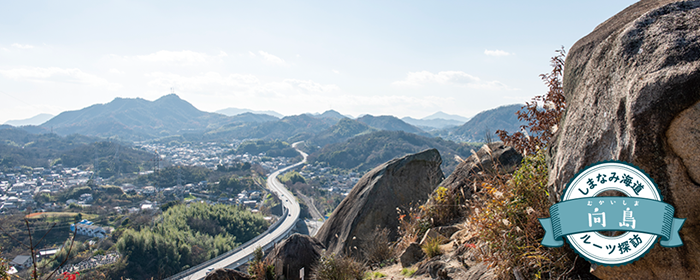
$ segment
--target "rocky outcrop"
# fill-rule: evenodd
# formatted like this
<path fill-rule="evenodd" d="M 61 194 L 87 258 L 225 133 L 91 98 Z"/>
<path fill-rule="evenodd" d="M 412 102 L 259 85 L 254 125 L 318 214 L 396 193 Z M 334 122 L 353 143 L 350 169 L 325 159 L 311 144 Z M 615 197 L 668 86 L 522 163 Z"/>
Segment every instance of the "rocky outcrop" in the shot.
<path fill-rule="evenodd" d="M 405 207 L 425 201 L 438 184 L 443 180 L 444 176 L 440 168 L 441 160 L 439 152 L 435 149 L 430 149 L 419 153 L 409 155 L 389 161 L 375 168 L 364 175 L 335 210 L 332 215 L 319 230 L 315 237 L 322 243 L 326 245 L 328 252 L 339 254 L 359 255 L 358 249 L 371 242 L 372 233 L 378 226 L 389 230 L 389 240 L 394 242 L 397 238 L 398 216 L 397 207 Z"/>
<path fill-rule="evenodd" d="M 299 271 L 304 266 L 305 276 L 311 275 L 312 267 L 316 261 L 320 258 L 321 254 L 325 248 L 317 239 L 306 235 L 294 234 L 276 245 L 267 258 L 274 266 L 277 279 L 284 279 L 293 280 L 300 279 Z"/>
<path fill-rule="evenodd" d="M 400 255 L 400 262 L 403 268 L 409 267 L 416 263 L 425 257 L 425 254 L 419 244 L 413 241 Z"/>
<path fill-rule="evenodd" d="M 489 173 L 495 171 L 497 165 L 501 172 L 512 172 L 519 165 L 522 160 L 522 155 L 510 146 L 505 146 L 501 141 L 489 143 L 485 145 L 465 160 L 464 162 L 460 163 L 453 173 L 444 180 L 440 185 L 454 192 L 458 191 L 463 193 L 464 197 L 470 197 L 474 190 L 469 184 L 472 177 L 476 174 L 482 171 Z"/>
<path fill-rule="evenodd" d="M 253 277 L 238 271 L 230 269 L 224 268 L 219 268 L 207 274 L 205 280 L 249 280 L 254 279 Z"/>
<path fill-rule="evenodd" d="M 697 154 L 700 149 L 700 30 L 700 1 L 639 1 L 600 25 L 590 34 L 578 41 L 571 49 L 566 60 L 564 78 L 564 91 L 568 108 L 557 132 L 557 137 L 549 152 L 550 158 L 549 188 L 552 202 L 557 202 L 568 181 L 582 168 L 601 160 L 618 160 L 632 163 L 646 171 L 657 183 L 665 202 L 672 204 L 676 210 L 675 217 L 688 218 L 680 233 L 685 245 L 675 248 L 654 247 L 646 256 L 631 264 L 615 267 L 596 267 L 594 275 L 606 279 L 687 279 L 696 277 L 700 272 L 700 222 L 700 158 Z"/>

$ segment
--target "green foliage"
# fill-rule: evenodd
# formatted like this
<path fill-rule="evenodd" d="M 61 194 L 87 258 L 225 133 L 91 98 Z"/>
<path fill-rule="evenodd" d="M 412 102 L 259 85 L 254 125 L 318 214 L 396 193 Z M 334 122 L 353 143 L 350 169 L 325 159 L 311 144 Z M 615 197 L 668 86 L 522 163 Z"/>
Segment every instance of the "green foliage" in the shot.
<path fill-rule="evenodd" d="M 431 221 L 432 226 L 440 226 L 446 224 L 459 215 L 459 207 L 461 200 L 459 196 L 453 192 L 442 186 L 440 186 L 435 190 L 426 204 L 420 207 L 427 219 Z"/>
<path fill-rule="evenodd" d="M 321 280 L 360 280 L 364 278 L 366 269 L 364 265 L 347 256 L 338 256 L 334 254 L 329 254 L 321 256 L 321 257 L 314 266 L 312 279 Z"/>
<path fill-rule="evenodd" d="M 442 242 L 441 238 L 437 237 L 439 238 L 428 238 L 424 244 L 421 247 L 424 252 L 429 259 L 442 254 L 442 252 L 440 248 L 440 246 Z"/>
<path fill-rule="evenodd" d="M 401 275 L 403 275 L 407 277 L 411 277 L 415 274 L 416 270 L 417 269 L 403 268 L 401 271 Z"/>
<path fill-rule="evenodd" d="M 200 203 L 193 203 L 189 205 L 175 205 L 167 209 L 159 218 L 159 222 L 152 227 L 139 230 L 128 229 L 124 231 L 117 243 L 117 249 L 127 258 L 128 263 L 125 269 L 127 276 L 142 279 L 146 277 L 166 277 L 180 271 L 184 268 L 193 266 L 232 249 L 263 232 L 268 225 L 261 215 L 253 214 L 242 208 L 220 204 L 212 205 Z"/>
<path fill-rule="evenodd" d="M 292 184 L 292 185 L 299 182 L 300 183 L 306 183 L 306 179 L 300 174 L 296 171 L 291 171 L 284 174 L 279 177 L 280 182 L 284 183 L 285 184 Z"/>
<path fill-rule="evenodd" d="M 224 177 L 219 180 L 218 191 L 226 191 L 235 194 L 240 192 L 246 189 L 251 189 L 255 184 L 253 180 L 249 178 L 240 178 L 234 175 L 229 177 Z"/>
<path fill-rule="evenodd" d="M 549 216 L 549 201 L 546 186 L 548 179 L 548 172 L 546 164 L 544 151 L 540 150 L 537 154 L 526 156 L 523 160 L 521 167 L 513 174 L 511 181 L 506 178 L 481 183 L 484 188 L 479 198 L 480 205 L 474 209 L 471 222 L 483 242 L 487 243 L 489 250 L 482 252 L 482 258 L 495 264 L 503 278 L 511 277 L 510 269 L 518 267 L 531 278 L 541 278 L 545 275 L 555 278 L 565 273 L 569 264 L 567 256 L 562 248 L 550 248 L 544 247 L 539 243 L 545 234 L 538 220 Z"/>
<path fill-rule="evenodd" d="M 174 201 L 170 201 L 165 203 L 160 206 L 161 211 L 165 212 L 170 208 L 174 206 L 182 204 L 182 201 L 176 200 Z"/>
<path fill-rule="evenodd" d="M 364 279 L 378 279 L 388 276 L 380 272 L 366 272 Z"/>

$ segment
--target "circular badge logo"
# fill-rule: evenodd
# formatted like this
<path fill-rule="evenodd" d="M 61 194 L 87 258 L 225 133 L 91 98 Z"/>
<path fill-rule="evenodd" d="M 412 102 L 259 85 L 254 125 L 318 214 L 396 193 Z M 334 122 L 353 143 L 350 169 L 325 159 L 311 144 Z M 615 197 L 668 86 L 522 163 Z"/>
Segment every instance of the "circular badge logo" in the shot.
<path fill-rule="evenodd" d="M 551 218 L 540 220 L 547 234 L 541 243 L 545 246 L 555 247 L 563 245 L 562 237 L 564 237 L 575 251 L 588 261 L 602 265 L 616 266 L 630 263 L 640 258 L 652 248 L 660 235 L 661 245 L 667 247 L 682 246 L 678 232 L 685 219 L 673 219 L 674 207 L 664 202 L 655 183 L 645 172 L 633 165 L 617 161 L 608 161 L 595 164 L 581 171 L 570 181 L 561 197 L 561 201 L 550 208 Z M 616 190 L 626 196 L 600 196 L 604 191 Z M 601 231 L 625 232 L 615 236 L 602 235 Z"/>

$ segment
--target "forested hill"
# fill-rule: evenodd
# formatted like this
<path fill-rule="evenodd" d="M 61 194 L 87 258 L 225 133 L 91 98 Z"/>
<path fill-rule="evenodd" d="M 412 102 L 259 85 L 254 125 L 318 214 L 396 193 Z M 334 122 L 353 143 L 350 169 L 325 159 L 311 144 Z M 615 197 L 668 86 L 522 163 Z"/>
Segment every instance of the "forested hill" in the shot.
<path fill-rule="evenodd" d="M 106 179 L 116 172 L 124 173 L 137 171 L 139 166 L 146 164 L 153 156 L 149 153 L 135 149 L 126 143 L 112 142 L 102 139 L 74 134 L 63 137 L 55 134 L 31 134 L 22 129 L 10 127 L 0 128 L 0 170 L 8 170 L 23 166 L 30 167 L 50 167 L 49 165 L 62 163 L 65 167 L 72 167 L 94 165 L 96 159 L 98 166 L 98 174 Z"/>
<path fill-rule="evenodd" d="M 149 101 L 139 98 L 134 99 L 122 98 L 117 98 L 107 104 L 97 104 L 75 111 L 65 111 L 40 126 L 52 130 L 60 135 L 67 135 L 76 133 L 91 136 L 108 137 L 117 136 L 123 139 L 130 140 L 148 139 L 189 132 L 202 132 L 209 128 L 216 127 L 228 122 L 234 122 L 231 118 L 224 115 L 200 111 L 189 103 L 181 99 L 176 94 L 170 94 L 153 101 Z"/>
<path fill-rule="evenodd" d="M 357 119 L 357 121 L 368 125 L 368 126 L 376 128 L 381 130 L 396 131 L 402 131 L 410 133 L 418 134 L 427 135 L 424 131 L 397 118 L 393 116 L 384 115 L 380 116 L 365 115 Z"/>
<path fill-rule="evenodd" d="M 430 138 L 401 131 L 378 131 L 354 137 L 342 143 L 330 144 L 315 152 L 309 156 L 309 162 L 325 162 L 334 167 L 364 171 L 372 168 L 391 159 L 431 148 L 437 148 L 443 158 L 442 169 L 446 174 L 450 174 L 456 167 L 459 162 L 455 159 L 455 155 L 465 158 L 471 155 L 471 150 L 477 146 L 464 143 L 460 144 L 438 138 Z"/>
<path fill-rule="evenodd" d="M 480 112 L 467 122 L 460 126 L 435 132 L 433 135 L 456 141 L 482 142 L 488 140 L 487 138 L 498 139 L 495 135 L 495 130 L 505 130 L 512 133 L 520 130 L 520 126 L 526 123 L 518 120 L 516 113 L 524 105 L 520 104 L 512 104 Z"/>
<path fill-rule="evenodd" d="M 338 143 L 359 135 L 377 131 L 378 129 L 373 128 L 361 122 L 347 118 L 343 118 L 334 125 L 320 132 L 310 139 L 306 141 L 306 143 L 310 150 L 315 151 L 319 147 L 323 147 L 328 144 Z"/>
<path fill-rule="evenodd" d="M 315 134 L 331 126 L 332 125 L 322 119 L 313 117 L 307 114 L 288 116 L 276 121 L 270 121 L 262 123 L 233 123 L 224 125 L 221 127 L 208 132 L 204 136 L 205 139 L 221 139 L 225 138 L 246 139 L 283 140 L 290 142 L 309 139 Z"/>

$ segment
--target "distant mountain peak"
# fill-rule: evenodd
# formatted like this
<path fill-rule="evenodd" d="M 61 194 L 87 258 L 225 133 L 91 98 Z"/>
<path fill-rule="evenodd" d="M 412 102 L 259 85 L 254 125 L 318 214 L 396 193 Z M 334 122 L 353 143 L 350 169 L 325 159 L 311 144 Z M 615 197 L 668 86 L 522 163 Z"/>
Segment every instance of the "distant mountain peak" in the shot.
<path fill-rule="evenodd" d="M 456 120 L 462 122 L 466 122 L 471 118 L 467 118 L 462 116 L 450 114 L 445 113 L 441 111 L 439 111 L 435 113 L 425 117 L 421 119 L 424 120 L 442 119 L 447 120 Z"/>
<path fill-rule="evenodd" d="M 236 108 L 230 107 L 228 108 L 222 109 L 215 112 L 216 113 L 222 114 L 228 116 L 233 116 L 248 112 L 256 114 L 264 114 L 272 116 L 279 118 L 283 118 L 285 116 L 281 114 L 274 111 L 269 110 L 265 111 L 258 111 L 249 109 L 241 108 Z"/>
<path fill-rule="evenodd" d="M 42 113 L 27 119 L 17 120 L 9 120 L 4 123 L 6 124 L 16 126 L 35 125 L 39 125 L 47 121 L 53 117 L 55 117 L 53 115 L 49 114 Z"/>

